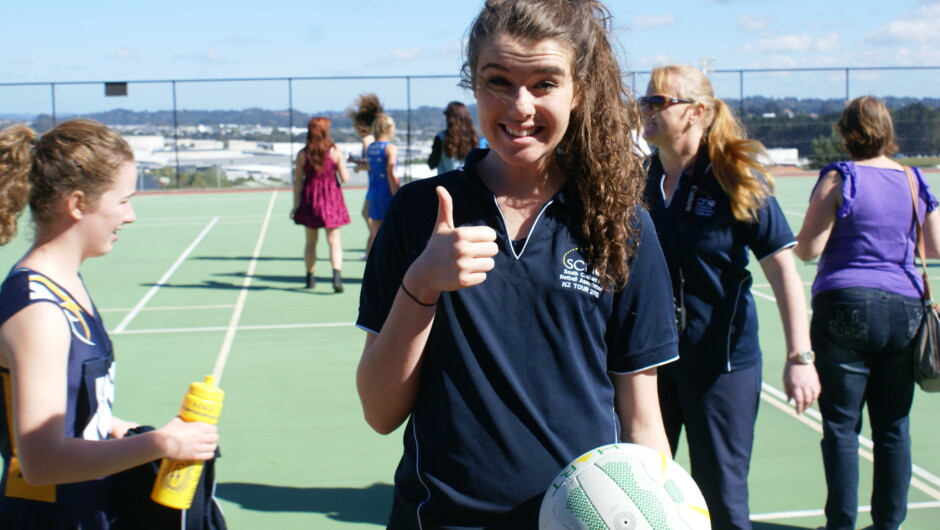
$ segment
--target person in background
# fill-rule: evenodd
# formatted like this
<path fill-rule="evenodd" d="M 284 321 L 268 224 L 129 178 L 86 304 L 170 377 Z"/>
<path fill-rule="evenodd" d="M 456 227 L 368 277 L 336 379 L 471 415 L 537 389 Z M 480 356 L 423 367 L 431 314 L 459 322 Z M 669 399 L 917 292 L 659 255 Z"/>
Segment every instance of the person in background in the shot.
<path fill-rule="evenodd" d="M 478 145 L 479 138 L 474 128 L 471 116 L 467 108 L 462 102 L 452 101 L 447 106 L 444 112 L 447 125 L 446 129 L 435 135 L 432 146 L 432 150 L 428 160 L 428 166 L 432 169 L 437 169 L 439 174 L 445 173 L 462 166 L 467 154 Z"/>
<path fill-rule="evenodd" d="M 304 259 L 306 271 L 306 288 L 313 288 L 315 284 L 316 247 L 318 239 L 318 229 L 323 228 L 326 233 L 332 270 L 332 280 L 334 292 L 343 292 L 341 271 L 343 258 L 340 231 L 340 227 L 351 223 L 340 185 L 350 180 L 342 152 L 334 143 L 330 134 L 331 121 L 323 117 L 314 117 L 309 122 L 305 147 L 299 151 L 296 158 L 293 189 L 293 206 L 291 217 L 295 223 L 305 227 L 305 238 Z"/>
<path fill-rule="evenodd" d="M 213 458 L 218 440 L 217 426 L 199 422 L 186 423 L 177 416 L 160 429 L 132 436 L 124 436 L 138 425 L 112 416 L 115 366 L 112 345 L 101 317 L 85 287 L 79 269 L 86 259 L 108 254 L 118 240 L 118 231 L 136 218 L 130 202 L 136 190 L 137 174 L 132 151 L 125 140 L 102 124 L 89 120 L 73 120 L 61 124 L 39 137 L 25 125 L 14 125 L 0 132 L 0 244 L 7 244 L 14 236 L 19 215 L 28 202 L 35 230 L 34 243 L 14 266 L 0 288 L 0 450 L 4 463 L 0 484 L 0 527 L 23 529 L 58 528 L 107 529 L 120 523 L 114 474 L 158 459 L 205 460 Z"/>
<path fill-rule="evenodd" d="M 368 332 L 356 380 L 366 422 L 384 435 L 404 424 L 404 453 L 396 473 L 389 529 L 435 528 L 536 529 L 540 502 L 556 474 L 574 458 L 606 443 L 632 442 L 669 454 L 656 391 L 656 367 L 678 358 L 671 291 L 653 226 L 642 204 L 642 161 L 631 142 L 637 117 L 610 41 L 610 14 L 601 2 L 580 0 L 488 0 L 469 31 L 462 84 L 473 91 L 490 150 L 472 151 L 461 169 L 407 184 L 395 196 L 366 264 L 357 325 Z"/>
<path fill-rule="evenodd" d="M 793 256 L 794 237 L 773 194 L 773 178 L 759 160 L 767 153 L 759 142 L 747 139 L 727 105 L 714 95 L 708 78 L 693 67 L 677 65 L 655 68 L 640 106 L 644 117 L 643 138 L 656 148 L 650 159 L 645 194 L 666 260 L 676 302 L 680 360 L 661 369 L 659 384 L 663 418 L 672 449 L 675 453 L 683 427 L 686 431 L 692 475 L 707 501 L 714 529 L 750 529 L 747 480 L 761 388 L 762 356 L 758 338 L 757 312 L 751 290 L 752 278 L 747 269 L 750 251 L 754 253 L 773 290 L 783 323 L 787 358 L 783 378 L 787 396 L 793 399 L 798 413 L 814 403 L 820 387 L 813 363 L 804 290 Z"/>
<path fill-rule="evenodd" d="M 916 268 L 916 223 L 922 223 L 927 257 L 940 258 L 940 218 L 936 199 L 919 169 L 912 168 L 918 211 L 914 214 L 912 191 L 905 168 L 889 157 L 897 151 L 890 112 L 883 102 L 868 95 L 849 101 L 835 127 L 851 159 L 824 166 L 812 194 L 795 251 L 802 260 L 820 259 L 812 289 L 811 337 L 823 391 L 818 403 L 823 417 L 822 455 L 828 492 L 825 508 L 828 530 L 855 529 L 858 506 L 859 464 L 858 455 L 863 409 L 867 404 L 874 448 L 874 470 L 871 501 L 872 529 L 898 529 L 905 518 L 912 467 L 909 415 L 913 398 L 913 340 L 922 316 L 922 279 Z"/>
<path fill-rule="evenodd" d="M 356 101 L 355 107 L 348 112 L 357 133 L 360 137 L 362 146 L 360 154 L 355 157 L 351 152 L 348 160 L 356 164 L 355 171 L 368 170 L 368 160 L 367 151 L 368 147 L 375 139 L 372 133 L 372 125 L 376 117 L 383 112 L 383 107 L 377 95 L 373 93 L 360 94 Z M 363 204 L 361 215 L 367 226 L 370 227 L 369 216 L 369 202 L 367 196 Z M 371 240 L 371 229 L 367 238 L 366 247 L 367 249 Z M 362 260 L 366 259 L 367 253 L 362 253 Z"/>
<path fill-rule="evenodd" d="M 366 250 L 367 256 L 370 251 L 376 235 L 388 209 L 394 194 L 398 191 L 399 183 L 396 175 L 397 155 L 397 146 L 390 142 L 395 133 L 395 122 L 388 114 L 379 114 L 373 122 L 372 130 L 375 140 L 367 149 L 367 157 L 369 169 L 369 182 L 366 199 L 369 206 L 368 216 L 370 232 Z"/>

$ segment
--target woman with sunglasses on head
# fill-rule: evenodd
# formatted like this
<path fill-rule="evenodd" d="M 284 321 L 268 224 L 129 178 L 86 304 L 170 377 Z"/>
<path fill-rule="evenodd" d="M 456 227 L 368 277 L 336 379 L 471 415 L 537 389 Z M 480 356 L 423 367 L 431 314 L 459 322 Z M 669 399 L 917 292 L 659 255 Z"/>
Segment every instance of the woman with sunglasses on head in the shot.
<path fill-rule="evenodd" d="M 539 505 L 554 477 L 571 460 L 598 446 L 625 441 L 669 452 L 657 399 L 656 368 L 677 358 L 670 287 L 652 224 L 642 204 L 642 158 L 635 153 L 631 132 L 638 121 L 609 38 L 610 16 L 601 2 L 581 0 L 488 0 L 469 31 L 462 83 L 475 94 L 481 128 L 492 148 L 471 151 L 462 168 L 406 185 L 396 195 L 374 243 L 363 278 L 358 326 L 368 332 L 357 374 L 357 385 L 366 421 L 378 432 L 388 434 L 403 424 L 404 453 L 396 473 L 389 529 L 537 529 Z"/>
<path fill-rule="evenodd" d="M 922 223 L 926 257 L 940 258 L 940 214 L 937 201 L 919 168 L 905 168 L 890 157 L 898 151 L 890 111 L 882 101 L 868 95 L 849 101 L 835 126 L 852 160 L 835 162 L 821 169 L 794 251 L 803 260 L 820 258 L 813 287 L 811 337 L 818 354 L 817 366 L 824 389 L 819 405 L 823 421 L 822 453 L 828 492 L 825 509 L 828 530 L 854 529 L 858 515 L 859 441 L 863 410 L 867 407 L 874 448 L 874 466 L 871 500 L 872 529 L 898 529 L 906 516 L 912 465 L 909 416 L 914 396 L 913 362 L 914 337 L 922 317 L 923 282 L 913 258 L 917 255 L 917 223 Z M 917 196 L 917 217 L 914 211 L 914 189 Z"/>
<path fill-rule="evenodd" d="M 747 478 L 761 386 L 762 357 L 759 344 L 756 308 L 750 290 L 752 279 L 747 269 L 749 251 L 754 253 L 772 287 L 783 322 L 787 357 L 783 380 L 788 397 L 794 399 L 797 413 L 813 404 L 820 391 L 809 339 L 805 295 L 791 249 L 796 242 L 773 193 L 773 179 L 760 160 L 767 155 L 761 143 L 747 138 L 726 104 L 714 96 L 709 79 L 693 67 L 674 65 L 654 69 L 645 96 L 639 101 L 645 121 L 642 136 L 656 149 L 649 163 L 646 198 L 667 262 L 676 300 L 680 361 L 661 368 L 659 384 L 663 420 L 674 453 L 685 426 L 693 477 L 705 495 L 714 529 L 749 528 Z"/>

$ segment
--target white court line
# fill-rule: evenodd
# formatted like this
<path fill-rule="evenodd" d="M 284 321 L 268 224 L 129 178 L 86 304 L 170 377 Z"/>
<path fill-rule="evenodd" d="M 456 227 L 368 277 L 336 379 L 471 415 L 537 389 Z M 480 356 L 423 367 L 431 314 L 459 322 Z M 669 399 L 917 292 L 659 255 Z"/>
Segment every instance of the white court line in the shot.
<path fill-rule="evenodd" d="M 822 432 L 822 418 L 819 412 L 814 409 L 808 409 L 801 415 L 797 415 L 795 411 L 788 405 L 785 393 L 763 381 L 762 386 L 761 398 L 776 407 L 784 411 L 792 417 L 809 426 L 818 432 Z M 940 488 L 940 478 L 935 475 L 916 465 L 911 465 L 914 477 L 910 484 L 940 502 L 940 490 L 922 482 L 921 480 L 927 481 L 935 487 Z M 859 455 L 869 461 L 873 461 L 873 455 L 871 451 L 873 444 L 872 439 L 859 435 Z M 752 290 L 753 294 L 758 294 L 763 298 L 776 302 L 776 298 Z"/>
<path fill-rule="evenodd" d="M 254 325 L 238 326 L 235 331 L 263 331 L 277 329 L 299 329 L 322 328 L 347 327 L 355 327 L 355 322 L 336 322 L 334 323 L 303 323 L 271 325 Z M 206 327 L 174 328 L 164 328 L 144 329 L 124 331 L 119 334 L 123 335 L 160 334 L 228 331 L 231 327 L 229 326 L 210 326 Z"/>
<path fill-rule="evenodd" d="M 215 216 L 197 237 L 182 254 L 178 257 L 176 261 L 130 312 L 113 331 L 112 333 L 118 333 L 122 332 L 156 293 L 167 281 L 181 264 L 203 239 L 211 228 L 215 225 L 219 218 Z"/>
<path fill-rule="evenodd" d="M 232 304 L 219 304 L 217 305 L 189 306 L 169 306 L 149 307 L 141 309 L 141 312 L 162 311 L 178 311 L 195 310 L 218 309 L 229 309 L 235 306 Z M 122 312 L 130 311 L 130 308 L 108 308 L 97 310 L 101 313 L 118 312 Z"/>
<path fill-rule="evenodd" d="M 271 194 L 271 198 L 266 214 L 244 279 L 224 340 L 213 371 L 213 375 L 218 385 L 233 342 L 244 307 L 248 292 L 254 273 L 265 237 L 277 196 L 277 192 Z"/>
<path fill-rule="evenodd" d="M 749 518 L 753 521 L 783 519 L 825 516 L 824 510 L 820 509 L 818 510 L 808 510 L 784 512 L 757 514 L 751 514 Z M 940 501 L 927 501 L 925 502 L 908 503 L 908 510 L 920 509 L 940 508 Z M 871 506 L 858 506 L 858 512 L 871 512 Z"/>
<path fill-rule="evenodd" d="M 774 302 L 776 302 L 776 298 L 772 295 L 768 295 L 759 291 L 754 290 L 752 285 L 751 293 L 755 296 Z M 811 315 L 813 314 L 812 309 L 807 309 L 807 313 Z"/>

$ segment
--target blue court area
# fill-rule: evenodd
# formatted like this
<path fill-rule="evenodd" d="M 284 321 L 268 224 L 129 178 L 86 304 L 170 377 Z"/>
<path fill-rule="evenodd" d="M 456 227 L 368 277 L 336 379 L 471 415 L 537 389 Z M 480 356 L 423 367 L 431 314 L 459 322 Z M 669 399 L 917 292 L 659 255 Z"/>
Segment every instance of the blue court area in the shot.
<path fill-rule="evenodd" d="M 141 194 L 133 200 L 139 221 L 124 228 L 112 254 L 85 262 L 82 274 L 113 338 L 118 362 L 116 416 L 158 427 L 175 414 L 189 383 L 212 373 L 219 358 L 227 358 L 219 385 L 226 393 L 220 422 L 222 459 L 217 463 L 218 493 L 231 529 L 347 529 L 384 527 L 392 490 L 392 478 L 401 450 L 401 430 L 385 437 L 375 433 L 363 422 L 353 378 L 365 336 L 355 325 L 367 230 L 360 214 L 365 189 L 350 188 L 344 192 L 353 222 L 343 229 L 345 293 L 333 293 L 325 236 L 320 237 L 316 288 L 304 290 L 303 229 L 290 222 L 291 196 L 289 190 L 159 195 Z M 759 305 L 764 363 L 764 388 L 751 473 L 751 508 L 756 528 L 815 528 L 822 524 L 825 489 L 819 445 L 821 420 L 814 409 L 798 418 L 784 401 L 781 378 L 785 352 L 780 321 L 772 291 L 755 264 L 755 295 Z M 940 511 L 940 430 L 933 423 L 940 397 L 917 391 L 912 418 L 914 472 L 906 530 L 937 528 Z M 800 227 L 814 177 L 782 177 L 777 180 L 779 200 L 795 232 Z M 18 241 L 0 250 L 0 266 L 7 270 L 26 248 L 30 230 L 25 222 Z M 870 496 L 871 456 L 867 433 L 863 439 L 860 500 L 865 505 Z M 808 287 L 815 273 L 815 264 L 797 266 Z M 687 449 L 683 444 L 676 460 L 687 465 Z M 936 189 L 940 190 L 940 173 L 927 174 Z M 871 523 L 865 512 L 859 518 L 860 528 Z"/>

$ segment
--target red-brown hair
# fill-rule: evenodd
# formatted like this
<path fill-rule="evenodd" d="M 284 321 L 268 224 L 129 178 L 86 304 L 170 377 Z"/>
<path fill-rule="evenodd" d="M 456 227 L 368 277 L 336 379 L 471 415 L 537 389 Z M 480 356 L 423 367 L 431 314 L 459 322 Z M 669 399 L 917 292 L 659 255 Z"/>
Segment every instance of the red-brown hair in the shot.
<path fill-rule="evenodd" d="M 322 167 L 329 151 L 335 145 L 330 134 L 330 128 L 331 122 L 328 118 L 322 117 L 313 117 L 308 124 L 308 130 L 305 151 L 307 159 L 310 163 L 313 169 L 318 172 Z"/>

